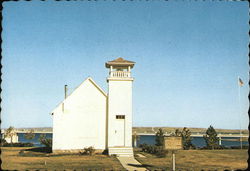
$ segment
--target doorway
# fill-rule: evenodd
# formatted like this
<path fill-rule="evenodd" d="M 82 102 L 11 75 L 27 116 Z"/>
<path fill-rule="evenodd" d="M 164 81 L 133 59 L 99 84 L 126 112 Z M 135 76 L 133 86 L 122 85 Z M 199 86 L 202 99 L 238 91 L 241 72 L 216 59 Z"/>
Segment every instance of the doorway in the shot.
<path fill-rule="evenodd" d="M 115 146 L 123 146 L 121 147 L 125 146 L 125 115 L 116 115 L 116 122 L 115 137 Z"/>

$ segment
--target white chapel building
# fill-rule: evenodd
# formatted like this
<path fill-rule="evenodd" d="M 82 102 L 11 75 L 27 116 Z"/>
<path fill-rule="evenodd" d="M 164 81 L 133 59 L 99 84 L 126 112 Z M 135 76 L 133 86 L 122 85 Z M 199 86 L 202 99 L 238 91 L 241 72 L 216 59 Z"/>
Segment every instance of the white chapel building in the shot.
<path fill-rule="evenodd" d="M 109 155 L 115 154 L 119 156 L 133 156 L 132 141 L 132 87 L 133 79 L 131 75 L 131 70 L 134 66 L 135 62 L 124 60 L 123 58 L 119 58 L 112 61 L 106 62 L 105 66 L 109 69 L 109 74 L 107 78 L 108 88 L 108 94 L 104 91 L 95 83 L 93 79 L 89 77 L 84 81 L 69 95 L 51 112 L 53 119 L 53 141 L 52 148 L 53 152 L 62 152 L 83 150 L 83 148 L 93 146 L 96 150 L 101 151 L 108 150 Z"/>

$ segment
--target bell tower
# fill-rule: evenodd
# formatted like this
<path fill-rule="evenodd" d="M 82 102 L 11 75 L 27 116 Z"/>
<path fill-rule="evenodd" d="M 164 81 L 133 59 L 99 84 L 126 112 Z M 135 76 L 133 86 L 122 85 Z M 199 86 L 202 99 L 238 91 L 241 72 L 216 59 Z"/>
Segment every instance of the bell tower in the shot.
<path fill-rule="evenodd" d="M 131 70 L 134 66 L 135 62 L 124 60 L 123 58 L 119 58 L 112 61 L 106 62 L 106 68 L 109 68 L 109 76 L 107 77 L 108 87 L 108 139 L 107 143 L 109 155 L 115 154 L 119 156 L 133 156 L 132 141 L 132 84 L 134 79 L 131 76 Z"/>

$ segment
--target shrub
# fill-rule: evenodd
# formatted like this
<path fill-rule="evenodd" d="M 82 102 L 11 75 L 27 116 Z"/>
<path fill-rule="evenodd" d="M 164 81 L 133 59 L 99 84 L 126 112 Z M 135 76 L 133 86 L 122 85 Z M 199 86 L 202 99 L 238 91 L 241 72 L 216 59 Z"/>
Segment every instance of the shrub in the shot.
<path fill-rule="evenodd" d="M 159 157 L 164 157 L 166 156 L 166 152 L 163 148 L 163 146 L 150 145 L 143 143 L 145 144 L 141 144 L 140 146 L 142 150 L 142 152 L 146 152 L 148 153 L 157 155 Z"/>
<path fill-rule="evenodd" d="M 51 148 L 52 146 L 52 139 L 51 138 L 47 138 L 42 140 L 41 139 L 41 144 L 45 145 L 46 147 Z"/>
<path fill-rule="evenodd" d="M 184 127 L 181 133 L 182 138 L 183 142 L 183 146 L 184 150 L 193 149 L 195 149 L 194 143 L 193 145 L 192 142 L 191 132 L 188 128 Z"/>
<path fill-rule="evenodd" d="M 213 148 L 215 149 L 230 149 L 227 147 L 222 145 L 218 145 Z"/>
<path fill-rule="evenodd" d="M 24 154 L 24 150 L 20 150 L 19 153 L 19 155 L 23 155 Z"/>
<path fill-rule="evenodd" d="M 94 147 L 90 146 L 91 147 L 86 147 L 82 150 L 84 151 L 79 153 L 82 155 L 88 155 L 92 156 L 93 155 L 95 151 Z"/>
<path fill-rule="evenodd" d="M 143 143 L 145 144 L 140 144 L 140 146 L 142 150 L 142 152 L 149 152 L 149 147 L 150 145 Z"/>
<path fill-rule="evenodd" d="M 245 149 L 249 149 L 249 145 L 242 145 L 242 148 Z"/>
<path fill-rule="evenodd" d="M 107 155 L 108 155 L 108 150 L 106 148 L 102 153 L 102 154 Z"/>
<path fill-rule="evenodd" d="M 239 146 L 232 146 L 229 148 L 234 149 L 241 149 L 241 147 Z M 242 145 L 242 149 L 248 149 L 250 147 L 247 145 Z"/>
<path fill-rule="evenodd" d="M 205 140 L 206 144 L 206 145 L 208 148 L 209 149 L 214 149 L 219 146 L 219 138 L 218 138 L 216 130 L 210 125 L 211 126 L 207 129 L 206 133 L 207 134 L 203 136 Z"/>
<path fill-rule="evenodd" d="M 164 133 L 162 129 L 160 128 L 156 134 L 156 139 L 155 137 L 156 144 L 154 145 L 159 146 L 163 146 L 164 140 Z"/>
<path fill-rule="evenodd" d="M 159 147 L 156 147 L 155 152 L 156 156 L 161 157 L 166 157 L 167 151 L 163 149 L 163 146 Z"/>
<path fill-rule="evenodd" d="M 52 139 L 50 138 L 46 138 L 46 135 L 45 134 L 41 134 L 39 138 L 39 142 L 49 148 L 53 147 L 52 146 Z"/>
<path fill-rule="evenodd" d="M 3 142 L 2 147 L 33 147 L 33 143 L 4 143 Z"/>
<path fill-rule="evenodd" d="M 1 140 L 1 146 L 2 146 L 8 142 L 3 138 L 1 138 L 0 142 Z"/>
<path fill-rule="evenodd" d="M 218 149 L 230 149 L 230 147 L 228 147 L 221 145 L 216 145 L 218 146 L 214 146 L 214 149 L 220 150 Z M 205 146 L 198 149 L 205 150 L 209 150 L 207 149 L 211 150 L 213 148 L 211 147 Z"/>
<path fill-rule="evenodd" d="M 24 135 L 25 138 L 29 140 L 34 139 L 35 135 L 34 130 L 32 128 L 29 132 Z"/>
<path fill-rule="evenodd" d="M 170 134 L 173 136 L 182 137 L 183 149 L 186 150 L 192 149 L 196 149 L 195 145 L 193 144 L 192 143 L 191 131 L 186 127 L 185 126 L 181 132 L 178 128 L 177 130 L 176 128 L 175 133 Z"/>

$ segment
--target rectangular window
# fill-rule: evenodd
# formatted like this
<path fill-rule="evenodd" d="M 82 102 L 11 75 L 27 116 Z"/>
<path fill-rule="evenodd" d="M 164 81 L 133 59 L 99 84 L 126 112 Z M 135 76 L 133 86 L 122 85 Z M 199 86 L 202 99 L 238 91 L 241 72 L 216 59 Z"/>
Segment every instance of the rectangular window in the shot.
<path fill-rule="evenodd" d="M 116 115 L 116 119 L 125 119 L 125 115 Z"/>

